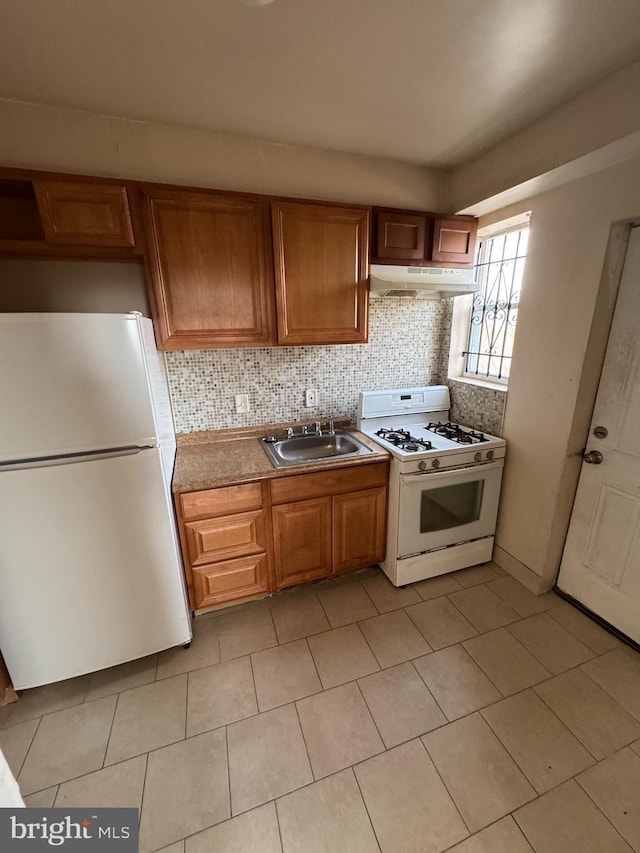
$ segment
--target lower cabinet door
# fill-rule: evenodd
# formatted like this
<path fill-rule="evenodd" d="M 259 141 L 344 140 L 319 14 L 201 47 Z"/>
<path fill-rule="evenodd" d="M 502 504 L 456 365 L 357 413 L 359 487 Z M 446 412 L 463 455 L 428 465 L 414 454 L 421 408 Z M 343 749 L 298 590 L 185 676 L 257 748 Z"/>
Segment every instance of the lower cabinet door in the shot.
<path fill-rule="evenodd" d="M 267 557 L 265 553 L 258 555 L 228 560 L 192 568 L 194 610 L 223 602 L 268 591 L 269 587 Z"/>
<path fill-rule="evenodd" d="M 333 498 L 333 567 L 335 574 L 368 566 L 384 559 L 386 542 L 386 487 L 380 487 L 337 496 Z"/>
<path fill-rule="evenodd" d="M 331 497 L 326 497 L 279 505 L 272 508 L 276 587 L 281 588 L 328 576 L 331 572 Z"/>

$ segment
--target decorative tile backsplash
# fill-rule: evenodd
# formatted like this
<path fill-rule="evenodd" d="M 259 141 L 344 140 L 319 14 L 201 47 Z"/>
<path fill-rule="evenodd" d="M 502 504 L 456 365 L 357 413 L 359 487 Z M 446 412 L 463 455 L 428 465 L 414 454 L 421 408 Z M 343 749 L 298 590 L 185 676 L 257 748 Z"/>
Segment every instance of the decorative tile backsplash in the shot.
<path fill-rule="evenodd" d="M 358 391 L 362 390 L 438 383 L 443 339 L 448 340 L 448 328 L 443 328 L 443 320 L 450 315 L 446 307 L 447 300 L 438 301 L 385 298 L 370 300 L 369 343 L 356 345 L 199 350 L 169 352 L 165 354 L 176 426 L 179 433 L 301 420 L 325 419 L 329 415 L 345 415 L 355 420 Z M 250 408 L 249 414 L 236 414 L 235 394 L 249 394 Z M 318 389 L 319 395 L 317 408 L 304 407 L 305 389 Z"/>
<path fill-rule="evenodd" d="M 506 397 L 506 390 L 496 390 L 455 380 L 449 378 L 448 382 L 451 399 L 451 417 L 453 421 L 469 425 L 479 430 L 500 437 Z"/>

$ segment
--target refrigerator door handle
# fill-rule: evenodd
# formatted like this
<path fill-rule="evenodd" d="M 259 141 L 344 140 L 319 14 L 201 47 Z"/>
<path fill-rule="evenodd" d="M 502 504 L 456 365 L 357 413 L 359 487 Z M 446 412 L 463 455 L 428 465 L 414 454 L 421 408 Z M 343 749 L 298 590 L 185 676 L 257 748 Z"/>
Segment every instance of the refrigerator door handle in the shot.
<path fill-rule="evenodd" d="M 68 454 L 51 457 L 44 457 L 28 460 L 18 460 L 8 463 L 0 463 L 0 472 L 49 467 L 63 465 L 134 455 L 152 446 L 137 446 L 124 447 L 112 450 L 90 452 L 77 454 Z"/>

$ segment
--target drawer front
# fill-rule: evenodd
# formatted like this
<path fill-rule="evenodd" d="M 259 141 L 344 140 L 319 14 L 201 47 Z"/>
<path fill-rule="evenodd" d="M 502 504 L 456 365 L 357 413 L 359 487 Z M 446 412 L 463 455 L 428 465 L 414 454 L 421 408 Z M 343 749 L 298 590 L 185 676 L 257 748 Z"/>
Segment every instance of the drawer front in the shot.
<path fill-rule="evenodd" d="M 259 482 L 180 494 L 179 499 L 183 521 L 189 521 L 236 513 L 261 508 L 262 502 L 261 486 Z"/>
<path fill-rule="evenodd" d="M 271 483 L 272 504 L 278 504 L 338 494 L 381 486 L 386 486 L 388 478 L 388 462 L 384 461 L 376 463 L 342 468 L 309 474 L 297 475 L 274 479 Z"/>
<path fill-rule="evenodd" d="M 219 603 L 267 591 L 269 586 L 268 581 L 267 558 L 265 554 L 225 561 L 193 569 L 193 585 L 194 609 L 198 609 Z"/>
<path fill-rule="evenodd" d="M 240 514 L 185 523 L 185 529 L 188 545 L 190 565 L 194 567 L 202 564 L 266 551 L 264 512 L 259 510 Z"/>

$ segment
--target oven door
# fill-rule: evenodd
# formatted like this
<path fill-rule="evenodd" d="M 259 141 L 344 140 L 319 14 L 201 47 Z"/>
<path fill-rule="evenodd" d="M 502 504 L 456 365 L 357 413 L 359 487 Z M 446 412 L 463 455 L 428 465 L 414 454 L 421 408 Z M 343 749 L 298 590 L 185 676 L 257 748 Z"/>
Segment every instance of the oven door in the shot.
<path fill-rule="evenodd" d="M 493 535 L 495 528 L 504 460 L 499 460 L 487 464 L 434 473 L 400 475 L 398 557 L 403 557 Z"/>

